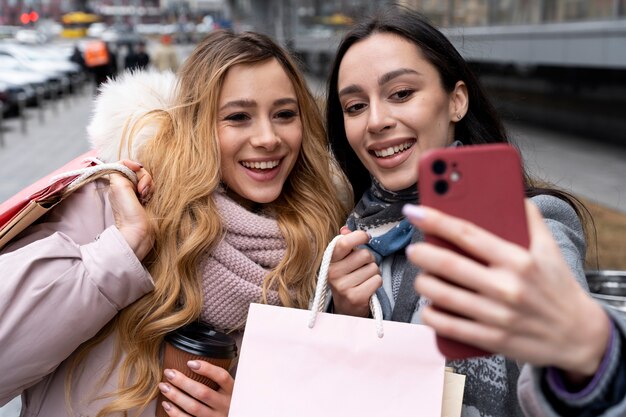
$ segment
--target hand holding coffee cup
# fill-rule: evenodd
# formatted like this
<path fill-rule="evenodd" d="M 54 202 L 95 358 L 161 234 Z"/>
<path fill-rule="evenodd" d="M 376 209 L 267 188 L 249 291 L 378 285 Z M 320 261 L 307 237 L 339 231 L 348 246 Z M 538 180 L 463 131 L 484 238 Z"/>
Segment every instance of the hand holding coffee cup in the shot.
<path fill-rule="evenodd" d="M 222 384 L 228 385 L 222 388 L 232 393 L 233 379 L 221 369 L 228 371 L 232 366 L 237 355 L 237 347 L 234 338 L 228 335 L 217 331 L 210 326 L 199 322 L 195 322 L 166 336 L 163 363 L 164 374 L 163 381 L 159 386 L 161 393 L 158 399 L 156 417 L 164 417 L 168 415 L 162 404 L 165 400 L 184 410 L 188 406 L 193 406 L 194 400 L 208 405 L 205 398 L 195 398 L 192 394 L 196 395 L 200 391 L 197 386 L 198 382 L 217 392 Z M 216 396 L 210 395 L 214 400 L 224 402 Z M 218 405 L 228 408 L 229 403 Z"/>

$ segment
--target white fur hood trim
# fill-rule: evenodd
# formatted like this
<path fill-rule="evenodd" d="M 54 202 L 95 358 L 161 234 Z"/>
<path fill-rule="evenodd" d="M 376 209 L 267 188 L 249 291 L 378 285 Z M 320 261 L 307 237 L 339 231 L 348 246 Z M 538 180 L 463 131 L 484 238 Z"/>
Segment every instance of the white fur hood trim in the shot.
<path fill-rule="evenodd" d="M 94 108 L 91 120 L 87 128 L 88 137 L 93 149 L 97 150 L 98 157 L 106 162 L 113 162 L 123 158 L 136 159 L 138 149 L 148 140 L 154 136 L 156 130 L 155 126 L 145 125 L 133 140 L 131 155 L 128 155 L 126 146 L 120 151 L 120 143 L 125 126 L 130 126 L 143 115 L 152 110 L 170 108 L 174 101 L 176 78 L 172 72 L 158 72 L 154 70 L 145 71 L 125 72 L 113 80 L 109 80 L 100 87 L 100 91 L 94 102 Z"/>

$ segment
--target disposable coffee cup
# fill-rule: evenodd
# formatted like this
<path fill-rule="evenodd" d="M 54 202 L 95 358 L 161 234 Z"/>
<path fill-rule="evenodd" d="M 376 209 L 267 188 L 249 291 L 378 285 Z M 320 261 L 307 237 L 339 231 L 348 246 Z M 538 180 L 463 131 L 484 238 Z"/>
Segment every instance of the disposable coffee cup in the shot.
<path fill-rule="evenodd" d="M 219 389 L 218 384 L 208 378 L 194 372 L 186 365 L 189 360 L 202 360 L 225 369 L 229 370 L 237 356 L 237 348 L 235 339 L 231 336 L 216 330 L 211 326 L 201 322 L 194 322 L 169 334 L 165 338 L 165 343 L 163 359 L 163 369 L 174 369 L 194 380 L 202 383 L 213 389 Z M 162 406 L 162 401 L 168 401 L 161 393 L 158 400 L 156 417 L 166 417 L 167 415 Z M 163 376 L 162 382 L 170 382 Z"/>

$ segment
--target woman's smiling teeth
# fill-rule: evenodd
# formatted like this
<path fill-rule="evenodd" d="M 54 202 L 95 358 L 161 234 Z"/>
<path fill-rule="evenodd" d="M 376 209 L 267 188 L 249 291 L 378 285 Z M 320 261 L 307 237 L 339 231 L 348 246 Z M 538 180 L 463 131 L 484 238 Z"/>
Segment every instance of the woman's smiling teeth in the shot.
<path fill-rule="evenodd" d="M 249 169 L 262 169 L 260 170 L 270 169 L 274 168 L 279 165 L 280 161 L 281 160 L 275 160 L 273 161 L 253 162 L 241 161 L 241 164 L 245 167 Z"/>
<path fill-rule="evenodd" d="M 396 154 L 408 149 L 414 145 L 415 141 L 408 141 L 404 143 L 396 146 L 392 146 L 384 149 L 378 150 L 371 151 L 378 157 L 388 157 Z"/>

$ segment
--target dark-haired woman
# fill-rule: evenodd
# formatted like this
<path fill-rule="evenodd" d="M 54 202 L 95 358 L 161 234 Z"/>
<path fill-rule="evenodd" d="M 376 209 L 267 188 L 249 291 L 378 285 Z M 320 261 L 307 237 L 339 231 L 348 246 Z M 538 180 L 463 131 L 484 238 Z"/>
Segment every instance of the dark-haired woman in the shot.
<path fill-rule="evenodd" d="M 428 297 L 414 291 L 414 282 L 418 269 L 406 257 L 407 246 L 422 241 L 422 233 L 401 212 L 405 204 L 419 202 L 416 189 L 418 156 L 430 148 L 509 142 L 502 123 L 466 62 L 445 36 L 418 13 L 399 7 L 389 7 L 350 30 L 339 45 L 328 83 L 327 128 L 333 151 L 352 186 L 357 204 L 342 231 L 344 237 L 337 243 L 328 277 L 335 313 L 363 316 L 369 315 L 368 301 L 375 292 L 382 304 L 384 319 L 419 323 L 423 312 L 425 319 L 436 317 L 429 305 L 436 292 L 430 287 Z M 545 355 L 523 355 L 524 348 L 504 350 L 487 343 L 480 346 L 505 355 L 495 355 L 452 361 L 451 366 L 467 376 L 462 417 L 500 417 L 522 415 L 522 410 L 531 415 L 586 415 L 587 406 L 615 399 L 614 392 L 608 392 L 619 373 L 620 339 L 607 312 L 594 303 L 587 311 L 589 322 L 578 327 L 594 340 L 580 347 L 580 356 L 574 360 L 564 351 L 549 351 L 569 340 L 585 340 L 580 338 L 567 339 L 573 326 L 553 330 L 564 338 L 549 346 Z M 576 288 L 585 288 L 584 263 L 586 246 L 580 206 L 573 197 L 559 190 L 539 187 L 525 174 L 526 195 L 539 210 Z M 559 305 L 534 303 L 521 293 L 512 303 L 525 310 L 513 327 L 541 321 L 527 319 L 560 314 Z M 518 361 L 532 364 L 535 378 L 523 385 L 524 393 L 518 397 L 517 388 L 520 371 Z M 465 304 L 453 306 L 456 313 L 475 313 L 481 306 Z M 453 294 L 448 286 L 438 301 L 445 302 Z M 427 322 L 439 332 L 447 330 L 433 321 Z M 559 288 L 551 288 L 554 295 L 559 296 Z"/>

